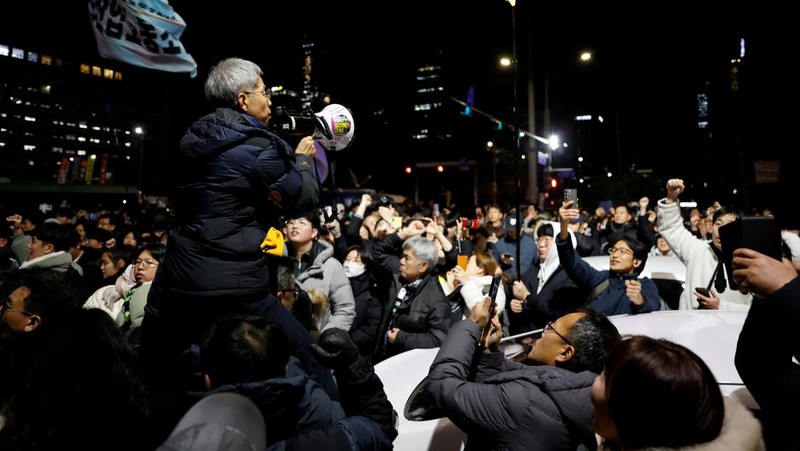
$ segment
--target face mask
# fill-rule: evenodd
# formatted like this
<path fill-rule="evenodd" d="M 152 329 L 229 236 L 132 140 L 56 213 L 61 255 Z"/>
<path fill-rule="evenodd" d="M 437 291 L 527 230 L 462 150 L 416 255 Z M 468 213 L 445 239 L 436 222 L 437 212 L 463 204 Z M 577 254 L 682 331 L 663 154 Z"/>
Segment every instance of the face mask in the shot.
<path fill-rule="evenodd" d="M 350 261 L 345 261 L 343 267 L 344 265 L 344 271 L 348 278 L 353 278 L 359 276 L 365 272 L 365 266 L 356 262 Z"/>

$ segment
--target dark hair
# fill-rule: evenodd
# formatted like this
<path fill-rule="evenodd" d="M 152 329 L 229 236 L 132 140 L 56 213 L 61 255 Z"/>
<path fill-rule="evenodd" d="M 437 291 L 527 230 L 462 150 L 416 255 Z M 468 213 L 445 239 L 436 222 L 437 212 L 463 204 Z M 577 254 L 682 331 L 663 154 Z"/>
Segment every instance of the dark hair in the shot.
<path fill-rule="evenodd" d="M 111 260 L 115 267 L 116 267 L 118 261 L 123 260 L 124 264 L 121 269 L 118 270 L 118 272 L 124 271 L 127 266 L 134 260 L 133 255 L 133 250 L 124 246 L 116 246 L 113 248 L 104 248 L 102 252 L 103 254 L 108 253 Z"/>
<path fill-rule="evenodd" d="M 714 212 L 712 216 L 712 222 L 716 222 L 719 217 L 726 215 L 734 215 L 735 219 L 738 219 L 742 217 L 742 211 L 738 207 L 734 206 L 722 206 Z"/>
<path fill-rule="evenodd" d="M 289 340 L 283 331 L 263 317 L 244 314 L 233 314 L 223 318 L 213 325 L 204 338 L 200 353 L 204 372 L 208 374 L 214 387 L 229 384 L 263 381 L 272 378 L 285 376 L 290 353 Z"/>
<path fill-rule="evenodd" d="M 109 225 L 115 226 L 119 225 L 121 221 L 119 215 L 118 215 L 114 213 L 102 213 L 97 217 L 97 221 L 98 223 L 100 219 L 108 219 L 109 221 Z"/>
<path fill-rule="evenodd" d="M 71 240 L 70 229 L 73 226 L 62 225 L 58 223 L 50 222 L 46 222 L 41 224 L 40 224 L 30 232 L 31 236 L 39 240 L 52 245 L 56 251 L 67 251 L 72 244 Z"/>
<path fill-rule="evenodd" d="M 555 236 L 554 231 L 554 229 L 551 223 L 545 223 L 543 224 L 537 228 L 536 232 L 537 238 L 539 237 L 546 236 L 553 237 Z"/>
<path fill-rule="evenodd" d="M 679 448 L 711 441 L 720 434 L 724 418 L 724 405 L 722 395 L 714 375 L 704 361 L 688 348 L 671 341 L 636 335 L 619 341 L 609 352 L 605 368 L 604 382 L 609 408 L 623 446 L 634 448 Z"/>
<path fill-rule="evenodd" d="M 71 220 L 74 216 L 74 209 L 70 207 L 60 207 L 55 210 L 55 212 L 54 216 L 60 216 L 68 218 Z"/>
<path fill-rule="evenodd" d="M 569 339 L 575 349 L 575 353 L 571 360 L 572 369 L 574 372 L 591 371 L 598 374 L 602 371 L 609 349 L 621 338 L 617 329 L 603 313 L 589 308 L 582 308 L 575 312 L 586 314 L 574 323 Z"/>
<path fill-rule="evenodd" d="M 6 406 L 6 424 L 0 431 L 0 447 L 5 450 L 48 449 L 73 449 L 94 450 L 107 449 L 111 443 L 114 449 L 127 450 L 153 449 L 148 434 L 136 434 L 119 441 L 119 426 L 123 424 L 141 432 L 147 428 L 148 405 L 146 393 L 138 372 L 139 366 L 135 352 L 128 346 L 122 333 L 108 314 L 100 309 L 77 309 L 59 323 L 53 336 L 46 344 L 39 346 L 26 380 Z M 86 425 L 92 425 L 92 432 L 87 434 Z"/>
<path fill-rule="evenodd" d="M 296 209 L 287 213 L 286 220 L 295 219 L 299 219 L 303 218 L 308 220 L 311 224 L 312 228 L 319 230 L 321 229 L 321 223 L 320 218 L 316 211 L 301 209 Z"/>
<path fill-rule="evenodd" d="M 155 242 L 157 243 L 149 243 L 142 247 L 141 246 L 137 252 L 136 250 L 135 259 L 144 251 L 148 251 L 154 259 L 160 263 L 164 263 L 164 259 L 166 254 L 166 246 L 162 244 Z"/>
<path fill-rule="evenodd" d="M 649 249 L 640 241 L 623 233 L 619 238 L 612 243 L 608 243 L 613 246 L 616 242 L 623 241 L 630 248 L 633 253 L 633 258 L 641 261 L 640 266 L 633 271 L 636 272 L 641 272 L 644 268 L 648 258 Z"/>
<path fill-rule="evenodd" d="M 25 287 L 31 292 L 24 300 L 24 309 L 39 316 L 42 320 L 36 331 L 40 332 L 46 330 L 62 321 L 67 314 L 79 308 L 85 300 L 80 298 L 79 289 L 82 281 L 80 275 L 68 271 L 64 273 L 44 268 L 29 268 L 15 271 L 3 285 L 2 295 L 5 300 L 16 288 Z"/>
<path fill-rule="evenodd" d="M 372 254 L 369 249 L 359 244 L 354 245 L 350 246 L 345 254 L 345 258 L 350 252 L 355 251 L 364 265 L 365 265 L 366 271 L 371 276 L 378 274 L 378 267 L 374 259 Z"/>

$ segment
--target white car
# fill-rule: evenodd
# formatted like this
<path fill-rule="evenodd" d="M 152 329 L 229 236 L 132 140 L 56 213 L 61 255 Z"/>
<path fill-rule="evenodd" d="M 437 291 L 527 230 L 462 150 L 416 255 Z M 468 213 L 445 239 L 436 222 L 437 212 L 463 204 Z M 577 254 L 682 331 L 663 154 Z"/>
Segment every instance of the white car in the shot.
<path fill-rule="evenodd" d="M 609 317 L 622 334 L 639 334 L 668 339 L 685 346 L 697 353 L 709 366 L 718 381 L 723 394 L 737 397 L 752 409 L 758 409 L 757 405 L 745 387 L 734 366 L 734 357 L 737 340 L 748 312 L 706 310 L 666 310 L 647 314 L 635 315 L 620 315 Z M 435 450 L 440 451 L 463 450 L 466 434 L 445 417 L 440 418 L 430 410 L 423 383 L 439 348 L 411 350 L 395 356 L 377 364 L 374 369 L 383 382 L 389 400 L 399 415 L 398 436 L 393 443 L 397 451 Z M 670 289 L 676 303 L 680 294 L 685 276 L 685 266 L 675 257 L 649 257 L 643 274 L 657 281 L 662 298 L 666 297 L 661 285 Z M 535 337 L 541 334 L 541 330 L 517 336 L 504 338 L 502 342 L 507 356 L 512 357 L 524 348 L 518 343 L 522 337 Z M 586 258 L 597 269 L 608 269 L 608 257 L 601 256 Z M 671 300 L 664 299 L 668 305 Z"/>

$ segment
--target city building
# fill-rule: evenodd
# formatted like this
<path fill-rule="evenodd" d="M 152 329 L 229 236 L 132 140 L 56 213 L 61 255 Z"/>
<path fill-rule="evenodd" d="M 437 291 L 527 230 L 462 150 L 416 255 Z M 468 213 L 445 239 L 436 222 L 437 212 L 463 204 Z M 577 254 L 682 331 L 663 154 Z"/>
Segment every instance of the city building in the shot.
<path fill-rule="evenodd" d="M 13 192 L 22 200 L 26 193 L 49 192 L 64 195 L 71 193 L 135 193 L 141 190 L 157 193 L 161 191 L 169 172 L 168 162 L 169 124 L 171 101 L 169 79 L 161 72 L 155 80 L 153 73 L 107 60 L 96 61 L 68 59 L 34 49 L 0 43 L 0 130 L 0 189 Z"/>

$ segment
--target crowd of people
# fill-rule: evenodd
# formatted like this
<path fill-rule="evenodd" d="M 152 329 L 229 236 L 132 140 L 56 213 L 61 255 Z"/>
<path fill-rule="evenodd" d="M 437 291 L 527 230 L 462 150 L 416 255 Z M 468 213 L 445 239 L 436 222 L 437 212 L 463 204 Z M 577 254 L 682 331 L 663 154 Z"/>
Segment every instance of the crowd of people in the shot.
<path fill-rule="evenodd" d="M 64 205 L 47 215 L 26 209 L 8 211 L 0 245 L 2 272 L 0 323 L 0 449 L 79 449 L 191 449 L 199 436 L 223 449 L 238 443 L 261 449 L 385 450 L 392 449 L 397 417 L 372 366 L 412 348 L 441 348 L 430 369 L 428 390 L 442 412 L 469 433 L 467 449 L 641 449 L 736 443 L 730 449 L 789 449 L 800 444 L 792 419 L 800 393 L 794 378 L 799 350 L 791 330 L 800 307 L 797 272 L 800 267 L 800 234 L 783 230 L 784 262 L 747 249 L 736 249 L 732 262 L 724 262 L 719 229 L 744 215 L 737 207 L 715 204 L 705 211 L 681 209 L 678 197 L 686 188 L 680 178 L 667 181 L 664 199 L 621 200 L 609 209 L 579 210 L 570 200 L 551 212 L 529 203 L 520 209 L 496 204 L 479 206 L 393 204 L 364 193 L 359 203 L 326 211 L 321 204 L 315 157 L 318 144 L 311 135 L 292 145 L 269 129 L 271 102 L 261 68 L 249 61 L 230 57 L 213 66 L 205 82 L 205 94 L 214 111 L 190 125 L 177 154 L 176 190 L 169 209 L 86 211 Z M 679 308 L 749 311 L 737 349 L 736 366 L 760 407 L 757 415 L 721 393 L 713 375 L 699 356 L 676 343 L 639 336 L 621 336 L 607 317 L 620 314 L 643 315 L 668 308 L 655 282 L 641 274 L 649 258 L 658 255 L 681 260 L 688 270 Z M 531 343 L 524 362 L 511 361 L 497 348 L 502 336 L 540 330 L 542 337 Z M 607 254 L 610 269 L 598 271 L 583 258 Z M 495 276 L 503 280 L 496 300 L 486 297 Z M 216 407 L 241 413 L 220 417 L 203 413 Z"/>

